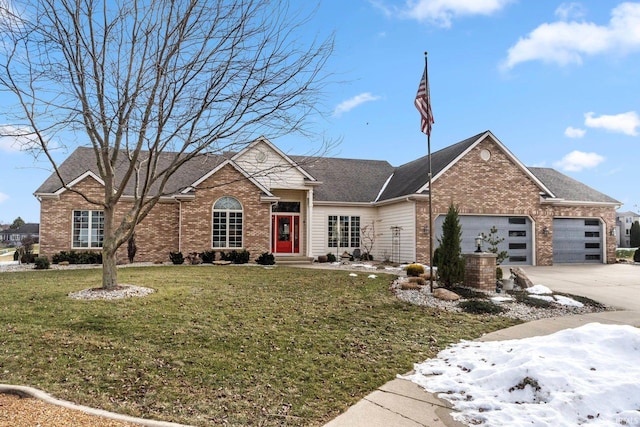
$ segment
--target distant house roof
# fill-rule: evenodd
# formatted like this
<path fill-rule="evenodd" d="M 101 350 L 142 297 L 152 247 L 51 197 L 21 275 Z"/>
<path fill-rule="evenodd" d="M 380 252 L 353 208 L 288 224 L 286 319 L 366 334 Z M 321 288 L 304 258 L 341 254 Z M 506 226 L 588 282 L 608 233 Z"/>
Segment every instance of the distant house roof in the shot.
<path fill-rule="evenodd" d="M 39 236 L 39 223 L 27 223 L 23 225 L 14 229 L 9 228 L 5 229 L 0 232 L 3 236 L 14 235 L 21 235 L 28 236 L 26 235 Z"/>
<path fill-rule="evenodd" d="M 424 193 L 428 182 L 429 157 L 425 156 L 397 167 L 390 165 L 387 161 L 318 157 L 289 156 L 289 158 L 321 184 L 314 188 L 314 199 L 323 202 L 350 203 L 371 203 Z M 549 196 L 549 200 L 618 204 L 618 201 L 550 168 L 528 168 L 521 164 L 488 130 L 432 153 L 431 164 L 434 178 L 451 166 L 468 150 L 485 138 L 490 137 L 505 150 L 531 179 L 541 188 L 541 192 Z M 167 195 L 177 195 L 186 190 L 194 183 L 225 162 L 233 162 L 234 152 L 220 155 L 201 154 L 191 159 L 172 176 L 165 189 Z M 59 170 L 64 180 L 68 183 L 88 173 L 99 176 L 93 148 L 79 147 L 61 164 Z M 64 189 L 57 175 L 53 174 L 36 190 L 35 195 L 56 194 Z M 159 160 L 160 167 L 167 164 L 178 154 L 168 152 L 162 154 Z M 128 159 L 121 155 L 119 165 L 116 169 L 117 176 L 122 176 Z M 133 181 L 125 190 L 124 195 L 134 195 Z"/>

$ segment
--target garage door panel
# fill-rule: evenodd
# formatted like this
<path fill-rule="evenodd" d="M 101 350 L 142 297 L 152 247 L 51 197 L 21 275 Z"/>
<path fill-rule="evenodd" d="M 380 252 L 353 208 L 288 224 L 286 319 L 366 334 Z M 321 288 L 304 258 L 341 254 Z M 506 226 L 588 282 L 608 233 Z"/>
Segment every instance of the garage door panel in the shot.
<path fill-rule="evenodd" d="M 481 233 L 488 237 L 491 228 L 495 226 L 498 230 L 497 237 L 505 239 L 498 245 L 498 251 L 507 251 L 508 257 L 501 265 L 531 265 L 533 261 L 532 226 L 531 221 L 526 217 L 491 216 L 471 215 L 460 215 L 459 220 L 462 230 L 462 241 L 461 245 L 462 253 L 470 253 L 476 251 L 475 238 Z M 435 220 L 436 246 L 439 246 L 439 240 L 442 235 L 442 225 L 446 215 L 441 215 Z M 486 241 L 482 245 L 483 250 L 487 251 L 488 245 Z"/>
<path fill-rule="evenodd" d="M 603 246 L 603 239 L 600 220 L 596 219 L 572 218 L 555 218 L 553 221 L 553 257 L 554 263 L 599 263 L 603 262 L 602 256 Z"/>

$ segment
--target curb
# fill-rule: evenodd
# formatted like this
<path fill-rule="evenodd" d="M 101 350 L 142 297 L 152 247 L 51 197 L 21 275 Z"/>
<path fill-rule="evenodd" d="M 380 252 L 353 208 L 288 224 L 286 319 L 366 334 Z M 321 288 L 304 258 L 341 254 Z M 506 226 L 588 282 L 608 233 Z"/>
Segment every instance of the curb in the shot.
<path fill-rule="evenodd" d="M 55 398 L 45 392 L 35 388 L 25 386 L 0 384 L 0 393 L 17 395 L 23 397 L 36 398 L 50 404 L 63 407 L 68 409 L 80 411 L 91 415 L 115 420 L 137 424 L 149 427 L 192 427 L 187 425 L 169 422 L 151 420 L 133 417 L 103 410 L 75 404 L 71 402 Z"/>

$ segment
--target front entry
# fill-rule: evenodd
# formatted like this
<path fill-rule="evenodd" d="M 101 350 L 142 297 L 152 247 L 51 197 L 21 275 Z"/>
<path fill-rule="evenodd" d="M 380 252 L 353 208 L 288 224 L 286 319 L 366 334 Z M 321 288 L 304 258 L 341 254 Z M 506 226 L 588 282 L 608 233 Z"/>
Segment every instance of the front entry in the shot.
<path fill-rule="evenodd" d="M 273 215 L 272 220 L 272 228 L 273 232 L 272 241 L 272 252 L 282 254 L 292 254 L 299 253 L 299 233 L 300 229 L 299 224 L 299 216 L 295 215 Z"/>

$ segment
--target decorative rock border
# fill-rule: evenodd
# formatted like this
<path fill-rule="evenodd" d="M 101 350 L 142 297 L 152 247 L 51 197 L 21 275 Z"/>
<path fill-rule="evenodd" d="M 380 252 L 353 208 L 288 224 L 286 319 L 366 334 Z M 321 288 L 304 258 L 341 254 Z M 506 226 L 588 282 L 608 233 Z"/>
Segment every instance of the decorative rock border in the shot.
<path fill-rule="evenodd" d="M 43 391 L 31 387 L 15 385 L 0 384 L 0 393 L 11 394 L 17 395 L 23 397 L 35 398 L 43 401 L 46 403 L 63 407 L 68 409 L 80 411 L 95 416 L 120 421 L 138 424 L 143 426 L 152 427 L 192 427 L 187 425 L 169 422 L 150 420 L 119 414 L 103 410 L 75 404 L 71 402 L 55 398 Z"/>

